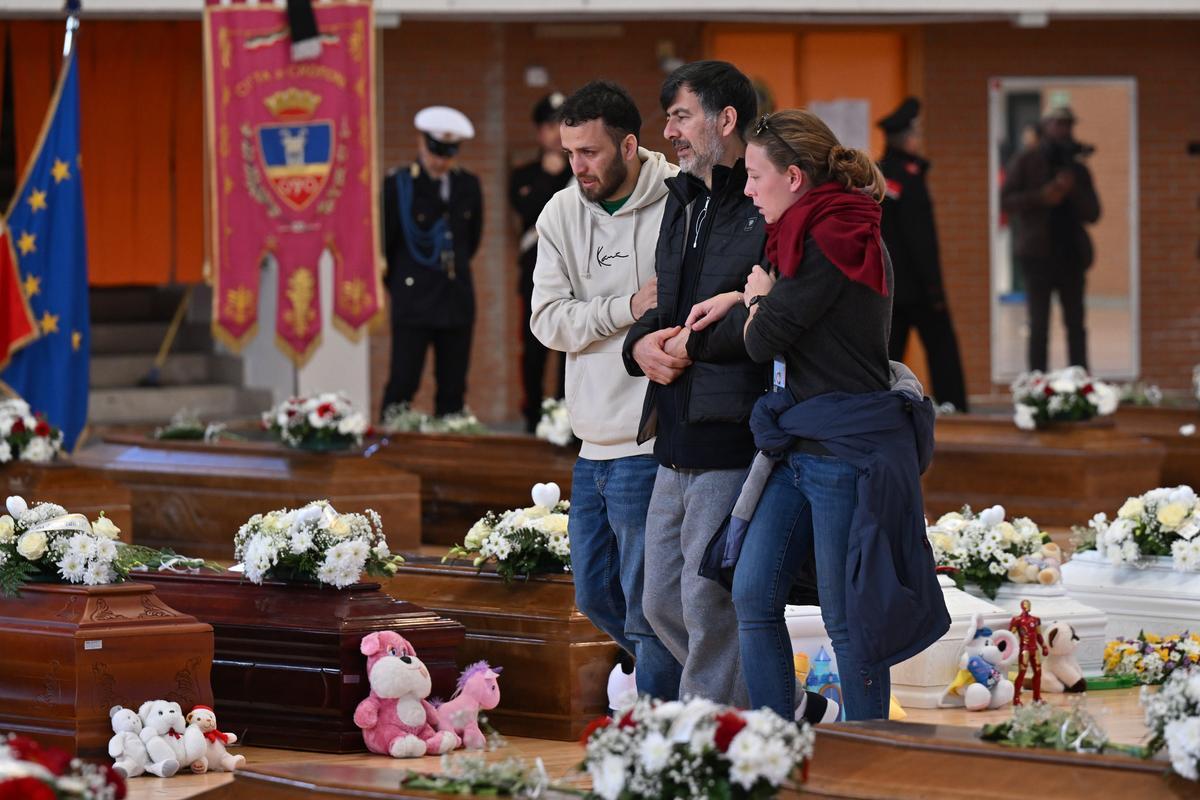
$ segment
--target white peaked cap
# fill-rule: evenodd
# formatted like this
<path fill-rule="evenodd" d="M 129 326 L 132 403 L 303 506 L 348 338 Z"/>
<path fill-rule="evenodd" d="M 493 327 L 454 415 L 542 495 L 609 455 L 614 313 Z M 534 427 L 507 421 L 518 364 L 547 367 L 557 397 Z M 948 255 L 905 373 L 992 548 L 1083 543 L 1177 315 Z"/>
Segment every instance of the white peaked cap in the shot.
<path fill-rule="evenodd" d="M 417 129 L 441 141 L 463 141 L 472 139 L 475 134 L 474 127 L 466 115 L 456 109 L 445 106 L 430 106 L 421 110 L 415 115 L 414 124 Z"/>

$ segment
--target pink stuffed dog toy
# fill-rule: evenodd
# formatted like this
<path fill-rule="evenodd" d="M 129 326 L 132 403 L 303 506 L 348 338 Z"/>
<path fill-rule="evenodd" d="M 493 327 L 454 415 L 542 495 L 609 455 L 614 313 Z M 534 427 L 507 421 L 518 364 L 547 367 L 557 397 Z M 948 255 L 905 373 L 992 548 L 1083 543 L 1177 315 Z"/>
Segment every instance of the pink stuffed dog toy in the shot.
<path fill-rule="evenodd" d="M 459 737 L 451 731 L 436 731 L 433 725 L 437 722 L 437 712 L 425 699 L 432 689 L 429 672 L 408 641 L 391 630 L 368 634 L 362 641 L 359 650 L 368 657 L 367 665 L 370 693 L 356 708 L 353 721 L 362 729 L 365 744 L 370 751 L 400 758 L 441 754 L 455 749 L 460 743 Z"/>

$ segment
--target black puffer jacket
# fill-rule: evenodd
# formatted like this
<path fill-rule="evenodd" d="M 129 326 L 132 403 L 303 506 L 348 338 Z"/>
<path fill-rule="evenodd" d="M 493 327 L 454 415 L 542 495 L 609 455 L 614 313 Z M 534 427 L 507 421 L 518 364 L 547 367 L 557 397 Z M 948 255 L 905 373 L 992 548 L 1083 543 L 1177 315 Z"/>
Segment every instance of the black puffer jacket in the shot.
<path fill-rule="evenodd" d="M 643 374 L 633 357 L 633 347 L 640 338 L 656 330 L 682 324 L 694 303 L 724 292 L 742 289 L 752 267 L 762 262 L 767 228 L 752 201 L 744 195 L 746 176 L 744 164 L 740 159 L 733 167 L 714 166 L 708 224 L 702 234 L 699 276 L 684 287 L 683 263 L 689 224 L 697 210 L 692 201 L 704 191 L 702 182 L 686 173 L 666 181 L 669 190 L 656 251 L 656 270 L 658 281 L 658 307 L 637 320 L 626 337 L 623 354 L 628 373 L 637 377 Z M 679 414 L 671 426 L 672 434 L 692 456 L 704 446 L 705 434 L 714 431 L 704 426 L 726 423 L 746 426 L 752 407 L 768 385 L 768 369 L 746 356 L 721 363 L 693 363 L 676 382 L 682 384 L 682 408 L 657 401 L 662 386 L 649 384 L 637 440 L 646 441 L 660 429 L 660 414 Z M 685 452 L 683 458 L 670 457 L 666 460 L 682 467 L 707 467 L 705 454 L 700 454 L 698 463 Z M 745 465 L 754 455 L 752 439 L 747 435 Z M 667 449 L 678 455 L 681 449 L 672 443 Z M 724 437 L 714 436 L 713 446 L 719 446 Z"/>

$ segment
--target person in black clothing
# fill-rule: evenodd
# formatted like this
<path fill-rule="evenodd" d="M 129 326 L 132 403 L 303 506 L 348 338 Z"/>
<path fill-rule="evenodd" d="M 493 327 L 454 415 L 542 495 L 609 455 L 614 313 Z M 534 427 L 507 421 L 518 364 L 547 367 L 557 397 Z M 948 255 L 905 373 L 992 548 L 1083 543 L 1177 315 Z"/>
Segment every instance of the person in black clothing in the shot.
<path fill-rule="evenodd" d="M 414 118 L 418 132 L 418 160 L 391 173 L 384 182 L 382 202 L 385 253 L 388 264 L 386 284 L 391 298 L 392 341 L 391 370 L 381 407 L 410 403 L 419 386 L 427 350 L 434 347 L 436 388 L 435 413 L 440 416 L 463 410 L 475 307 L 470 263 L 479 247 L 482 229 L 482 196 L 479 178 L 453 164 L 461 143 L 473 137 L 475 131 L 466 116 L 454 109 L 439 106 L 424 109 Z"/>
<path fill-rule="evenodd" d="M 747 423 L 752 406 L 766 386 L 766 370 L 745 356 L 720 363 L 694 363 L 688 353 L 694 345 L 683 323 L 695 302 L 743 286 L 753 266 L 761 262 L 766 226 L 744 191 L 746 175 L 743 159 L 746 129 L 756 114 L 757 96 L 749 79 L 727 62 L 703 61 L 681 66 L 666 79 L 659 99 L 667 117 L 664 134 L 674 147 L 683 173 L 666 181 L 668 194 L 656 250 L 657 306 L 633 324 L 622 349 L 627 372 L 650 379 L 639 428 L 639 443 L 657 435 L 654 451 L 659 467 L 647 518 L 643 610 L 656 634 L 683 666 L 679 696 L 694 695 L 745 707 L 747 696 L 738 650 L 730 640 L 737 623 L 729 593 L 697 574 L 707 541 L 729 509 L 756 449 Z"/>
<path fill-rule="evenodd" d="M 1100 206 L 1090 171 L 1079 159 L 1091 151 L 1073 138 L 1074 113 L 1066 106 L 1051 109 L 1043 119 L 1043 134 L 1038 144 L 1017 154 L 1008 167 L 1001 195 L 1001 207 L 1009 213 L 1013 235 L 1013 253 L 1024 273 L 1029 319 L 1028 363 L 1031 370 L 1046 371 L 1051 293 L 1058 292 L 1066 332 L 1070 366 L 1088 367 L 1084 304 L 1086 271 L 1094 260 L 1093 245 L 1084 225 L 1095 223 L 1100 217 Z"/>
<path fill-rule="evenodd" d="M 533 109 L 533 119 L 541 152 L 537 159 L 514 169 L 510 177 L 509 200 L 519 218 L 521 231 L 518 260 L 520 269 L 518 291 L 523 301 L 524 316 L 522 329 L 523 345 L 521 364 L 524 393 L 523 411 L 527 432 L 533 433 L 541 416 L 545 367 L 549 351 L 531 332 L 530 324 L 534 281 L 533 276 L 538 253 L 536 223 L 542 210 L 554 194 L 567 186 L 571 178 L 571 170 L 562 149 L 557 113 L 565 98 L 557 92 L 543 97 Z M 563 397 L 565 384 L 564 373 L 565 361 L 560 359 L 556 386 L 557 396 Z"/>
<path fill-rule="evenodd" d="M 950 403 L 959 411 L 969 411 L 960 355 L 943 285 L 938 241 L 931 200 L 926 180 L 930 162 L 921 157 L 920 102 L 910 96 L 893 112 L 876 123 L 887 135 L 887 146 L 879 165 L 886 182 L 886 193 L 882 203 L 882 236 L 892 259 L 895 281 L 889 348 L 891 360 L 903 361 L 911 327 L 916 327 L 926 353 L 934 396 L 938 403 Z"/>

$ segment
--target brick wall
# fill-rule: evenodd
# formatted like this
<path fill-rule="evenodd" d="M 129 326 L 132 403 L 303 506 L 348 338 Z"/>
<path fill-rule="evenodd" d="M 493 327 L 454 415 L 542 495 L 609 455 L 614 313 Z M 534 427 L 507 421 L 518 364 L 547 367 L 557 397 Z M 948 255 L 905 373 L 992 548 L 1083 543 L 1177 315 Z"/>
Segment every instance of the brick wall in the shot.
<path fill-rule="evenodd" d="M 1193 21 L 1159 22 L 1122 21 L 1055 23 L 1044 29 L 1018 29 L 1005 24 L 960 24 L 928 26 L 923 30 L 925 125 L 927 144 L 934 167 L 929 176 L 937 210 L 947 288 L 964 355 L 970 393 L 987 393 L 991 388 L 989 364 L 987 99 L 989 78 L 1013 76 L 1132 76 L 1137 82 L 1139 153 L 1141 366 L 1143 378 L 1177 390 L 1189 385 L 1192 365 L 1200 361 L 1200 271 L 1196 248 L 1200 240 L 1200 158 L 1186 156 L 1186 143 L 1200 139 L 1200 94 L 1194 81 L 1200 72 L 1200 23 Z M 1125 213 L 1109 203 L 1105 213 Z"/>
<path fill-rule="evenodd" d="M 947 282 L 972 394 L 986 394 L 993 390 L 990 378 L 987 79 L 1001 76 L 1133 76 L 1138 82 L 1141 359 L 1143 378 L 1170 388 L 1186 388 L 1192 365 L 1200 361 L 1200 158 L 1185 156 L 1187 141 L 1200 140 L 1200 22 L 1053 22 L 1047 29 L 1017 29 L 1007 24 L 934 24 L 918 30 L 919 52 L 913 56 L 926 104 L 925 129 Z M 485 191 L 485 241 L 474 265 L 479 306 L 467 402 L 485 420 L 517 419 L 521 398 L 518 366 L 520 305 L 516 294 L 515 226 L 504 199 L 508 166 L 530 158 L 535 147 L 528 115 L 533 102 L 547 90 L 524 86 L 524 68 L 535 64 L 548 68 L 552 88 L 569 91 L 590 78 L 607 77 L 627 85 L 646 119 L 642 141 L 652 148 L 665 148 L 656 93 L 663 77 L 656 58 L 660 42 L 669 41 L 682 59 L 701 57 L 703 28 L 699 23 L 625 22 L 615 32 L 618 35 L 575 39 L 571 30 L 613 34 L 613 29 L 507 23 L 407 22 L 382 34 L 383 162 L 392 167 L 414 157 L 415 135 L 410 121 L 419 108 L 436 102 L 458 106 L 474 120 L 478 138 L 463 149 L 462 163 L 481 177 Z M 387 374 L 389 335 L 382 330 L 372 337 L 372 394 L 377 405 Z M 433 379 L 427 372 L 417 404 L 428 409 Z"/>
<path fill-rule="evenodd" d="M 461 150 L 461 165 L 480 176 L 484 190 L 485 220 L 483 244 L 473 266 L 478 310 L 468 382 L 468 405 L 485 421 L 518 419 L 522 397 L 519 372 L 521 309 L 517 293 L 516 224 L 505 199 L 509 167 L 534 157 L 537 146 L 529 116 L 534 103 L 552 88 L 568 92 L 591 79 L 603 77 L 618 81 L 632 92 L 644 117 L 643 143 L 650 148 L 665 149 L 657 94 L 664 76 L 657 62 L 658 43 L 669 40 L 682 58 L 697 58 L 701 47 L 699 24 L 629 23 L 618 27 L 482 23 L 412 22 L 382 33 L 382 87 L 383 161 L 387 169 L 415 158 L 416 134 L 411 124 L 414 113 L 425 105 L 444 104 L 459 108 L 473 120 L 478 136 Z M 382 328 L 372 336 L 372 394 L 375 414 L 388 374 L 390 334 Z M 551 76 L 549 88 L 528 88 L 524 81 L 526 66 L 543 65 Z M 427 411 L 432 407 L 432 364 L 428 364 L 416 404 Z"/>

